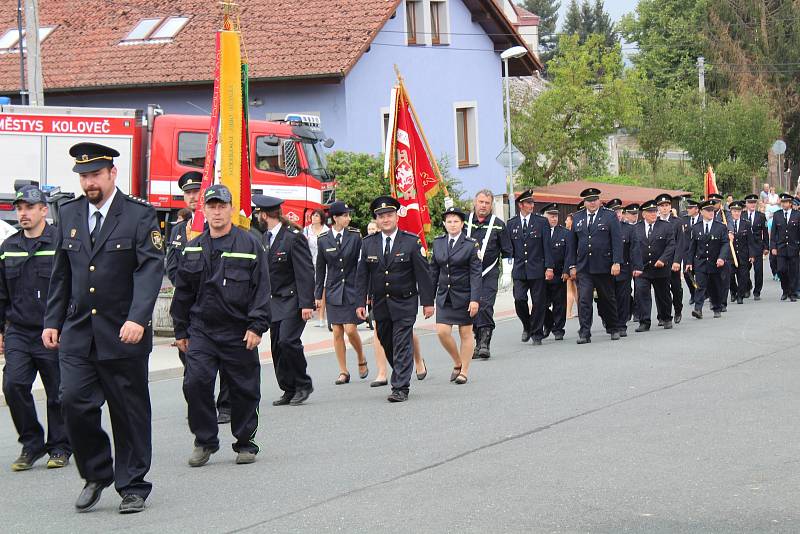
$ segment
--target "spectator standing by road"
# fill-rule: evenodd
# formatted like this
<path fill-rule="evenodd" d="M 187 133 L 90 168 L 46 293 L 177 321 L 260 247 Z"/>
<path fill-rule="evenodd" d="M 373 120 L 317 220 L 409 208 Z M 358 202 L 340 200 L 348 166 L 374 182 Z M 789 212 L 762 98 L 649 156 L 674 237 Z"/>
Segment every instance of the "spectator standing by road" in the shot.
<path fill-rule="evenodd" d="M 325 212 L 321 209 L 315 209 L 311 215 L 311 223 L 303 229 L 303 235 L 307 238 L 312 258 L 312 265 L 316 265 L 318 250 L 318 238 L 323 232 L 327 232 L 329 228 L 325 223 Z M 318 308 L 318 326 L 321 327 L 325 325 L 325 295 L 320 299 L 321 304 Z"/>

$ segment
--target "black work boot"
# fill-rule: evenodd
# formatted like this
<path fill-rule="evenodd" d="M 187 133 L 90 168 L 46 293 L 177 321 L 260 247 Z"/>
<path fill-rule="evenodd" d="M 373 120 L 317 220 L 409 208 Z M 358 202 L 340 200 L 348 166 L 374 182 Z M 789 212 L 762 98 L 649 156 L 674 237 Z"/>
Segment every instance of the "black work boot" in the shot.
<path fill-rule="evenodd" d="M 482 328 L 480 335 L 480 346 L 478 354 L 481 359 L 490 359 L 490 344 L 492 336 L 493 330 L 490 328 Z"/>

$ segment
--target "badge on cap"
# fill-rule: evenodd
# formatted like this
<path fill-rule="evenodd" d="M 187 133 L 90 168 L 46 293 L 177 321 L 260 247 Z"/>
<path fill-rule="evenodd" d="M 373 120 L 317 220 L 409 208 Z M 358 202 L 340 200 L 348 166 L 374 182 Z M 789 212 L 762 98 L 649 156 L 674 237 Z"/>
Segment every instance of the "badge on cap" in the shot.
<path fill-rule="evenodd" d="M 163 246 L 163 239 L 161 233 L 158 231 L 151 231 L 151 240 L 154 247 L 159 250 L 162 250 Z"/>

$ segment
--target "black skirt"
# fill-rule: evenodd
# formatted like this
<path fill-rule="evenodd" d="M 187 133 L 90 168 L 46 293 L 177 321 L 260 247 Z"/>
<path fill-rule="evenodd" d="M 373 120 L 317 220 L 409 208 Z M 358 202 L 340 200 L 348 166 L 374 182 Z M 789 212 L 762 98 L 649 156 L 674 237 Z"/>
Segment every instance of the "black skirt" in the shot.
<path fill-rule="evenodd" d="M 456 325 L 460 326 L 473 324 L 474 319 L 470 317 L 468 307 L 464 307 L 463 309 L 457 309 L 453 308 L 451 303 L 448 299 L 444 306 L 438 306 L 436 309 L 436 323 L 450 325 Z"/>
<path fill-rule="evenodd" d="M 358 325 L 364 322 L 356 316 L 356 306 L 347 304 L 343 305 L 338 305 L 326 303 L 326 314 L 328 322 L 333 325 L 338 325 L 353 324 Z"/>

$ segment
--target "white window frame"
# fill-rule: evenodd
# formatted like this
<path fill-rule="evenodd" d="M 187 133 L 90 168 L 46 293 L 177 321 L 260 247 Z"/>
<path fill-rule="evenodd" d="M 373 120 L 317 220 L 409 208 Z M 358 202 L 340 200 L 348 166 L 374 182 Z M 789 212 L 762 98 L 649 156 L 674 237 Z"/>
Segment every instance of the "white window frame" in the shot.
<path fill-rule="evenodd" d="M 118 44 L 125 45 L 155 44 L 172 42 L 175 37 L 183 30 L 190 21 L 191 17 L 184 15 L 172 15 L 164 17 L 148 17 L 139 20 L 134 27 Z M 146 21 L 156 21 L 146 34 L 140 37 L 131 37 L 134 31 Z M 158 37 L 158 33 L 164 29 L 166 25 L 178 20 L 180 25 L 168 35 Z"/>
<path fill-rule="evenodd" d="M 2 38 L 10 38 L 11 36 L 15 36 L 16 40 L 10 42 L 10 45 L 0 48 L 0 54 L 7 53 L 18 53 L 20 43 L 22 43 L 23 50 L 26 50 L 27 46 L 25 37 L 26 35 L 26 30 L 22 29 L 21 38 L 18 33 L 17 29 L 11 29 L 2 35 Z M 41 44 L 56 28 L 56 26 L 45 26 L 39 28 L 39 43 Z"/>
<path fill-rule="evenodd" d="M 169 16 L 164 19 L 150 34 L 149 40 L 172 40 L 178 35 L 189 22 L 189 17 L 185 16 Z M 176 27 L 168 34 L 160 36 L 158 35 L 170 24 L 176 24 Z"/>
<path fill-rule="evenodd" d="M 462 101 L 453 103 L 453 122 L 454 144 L 455 163 L 458 168 L 466 168 L 478 166 L 480 162 L 478 107 L 477 101 Z M 459 161 L 458 142 L 458 121 L 457 117 L 459 109 L 467 109 L 467 124 L 468 134 L 467 143 L 469 160 L 466 165 L 461 165 Z"/>

